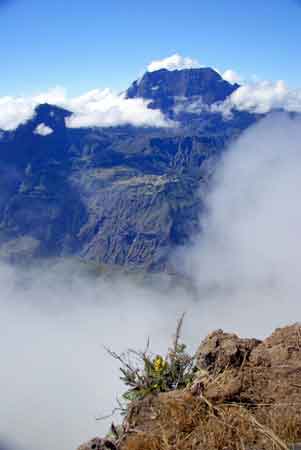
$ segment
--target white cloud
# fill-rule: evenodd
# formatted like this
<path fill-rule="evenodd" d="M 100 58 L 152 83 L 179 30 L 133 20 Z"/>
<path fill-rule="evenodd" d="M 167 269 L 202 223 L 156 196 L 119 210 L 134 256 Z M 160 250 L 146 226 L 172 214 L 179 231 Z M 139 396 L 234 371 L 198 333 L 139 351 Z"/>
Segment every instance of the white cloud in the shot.
<path fill-rule="evenodd" d="M 130 124 L 136 126 L 146 126 L 163 127 L 171 125 L 171 122 L 167 121 L 159 110 L 147 109 L 148 102 L 142 99 L 126 99 L 124 95 L 117 95 L 108 89 L 102 90 L 95 89 L 79 97 L 69 100 L 66 105 L 74 114 L 66 120 L 67 126 L 73 128 L 99 126 L 103 127 Z"/>
<path fill-rule="evenodd" d="M 213 110 L 222 112 L 226 116 L 231 115 L 232 108 L 241 111 L 247 111 L 255 113 L 264 114 L 276 109 L 282 109 L 288 112 L 301 112 L 301 89 L 290 90 L 283 81 L 280 80 L 276 82 L 262 81 L 242 86 L 232 93 L 223 103 L 219 104 L 213 105 Z"/>
<path fill-rule="evenodd" d="M 160 111 L 148 108 L 148 101 L 141 99 L 126 99 L 124 94 L 120 95 L 115 93 L 109 89 L 95 89 L 77 97 L 68 97 L 65 89 L 61 87 L 56 87 L 45 92 L 37 94 L 30 97 L 14 97 L 10 96 L 0 97 L 0 130 L 13 130 L 33 117 L 35 109 L 40 103 L 47 103 L 54 104 L 69 110 L 73 113 L 66 121 L 68 127 L 72 128 L 87 127 L 105 127 L 129 124 L 136 126 L 166 127 L 171 126 L 176 126 L 176 123 L 166 119 Z M 211 112 L 220 112 L 226 117 L 231 115 L 233 109 L 258 113 L 266 113 L 276 109 L 280 109 L 290 112 L 301 112 L 301 89 L 290 90 L 282 80 L 274 82 L 261 81 L 245 84 L 239 88 L 223 102 L 214 104 L 211 108 Z M 176 54 L 161 61 L 155 61 L 149 65 L 148 70 L 157 70 L 163 67 L 173 70 L 200 66 L 197 61 Z M 223 73 L 219 72 L 223 78 L 232 83 L 241 80 L 235 71 L 228 69 Z M 196 98 L 196 103 L 184 106 L 194 112 L 204 107 Z M 179 103 L 176 107 L 180 109 L 185 107 Z"/>
<path fill-rule="evenodd" d="M 57 105 L 63 105 L 66 101 L 66 95 L 67 97 L 66 89 L 60 86 L 57 86 L 45 92 L 40 93 L 34 96 L 33 100 L 35 104 L 41 104 L 45 103 Z"/>
<path fill-rule="evenodd" d="M 248 129 L 224 155 L 211 182 L 211 186 L 206 198 L 206 214 L 202 214 L 201 233 L 189 250 L 184 250 L 184 261 L 182 267 L 186 266 L 187 274 L 194 279 L 200 289 L 202 301 L 207 302 L 209 309 L 205 314 L 209 314 L 208 322 L 213 322 L 215 314 L 219 328 L 224 321 L 232 322 L 232 331 L 243 330 L 244 335 L 260 335 L 264 329 L 273 328 L 295 321 L 300 315 L 301 271 L 300 262 L 301 243 L 300 239 L 301 213 L 298 197 L 301 187 L 301 122 L 299 118 L 291 119 L 286 113 L 277 113 L 263 119 L 255 126 Z"/>
<path fill-rule="evenodd" d="M 243 79 L 241 75 L 240 75 L 235 71 L 231 69 L 228 69 L 224 71 L 222 71 L 215 67 L 213 67 L 213 70 L 219 74 L 224 80 L 232 84 L 239 83 L 237 84 L 241 84 L 243 81 Z"/>
<path fill-rule="evenodd" d="M 38 125 L 34 131 L 34 134 L 39 134 L 37 135 L 45 136 L 49 135 L 53 133 L 53 129 L 49 127 L 43 123 L 42 123 Z"/>
<path fill-rule="evenodd" d="M 36 106 L 42 103 L 46 103 L 62 105 L 66 102 L 66 94 L 64 89 L 60 87 L 56 87 L 45 92 L 29 97 L 14 97 L 10 96 L 0 97 L 0 129 L 7 131 L 13 130 L 33 117 Z"/>
<path fill-rule="evenodd" d="M 111 281 L 90 276 L 78 265 L 64 261 L 54 265 L 50 263 L 37 269 L 20 270 L 0 264 L 0 280 L 2 288 L 0 299 L 0 330 L 7 338 L 0 340 L 1 367 L 0 402 L 1 429 L 0 436 L 16 444 L 16 448 L 55 450 L 76 449 L 80 444 L 96 435 L 105 435 L 113 419 L 96 422 L 95 417 L 108 415 L 117 405 L 116 397 L 124 390 L 119 379 L 118 364 L 105 352 L 104 345 L 121 354 L 127 347 L 141 349 L 150 337 L 154 351 L 167 349 L 177 318 L 192 302 L 182 289 L 168 290 L 169 296 L 164 291 L 163 284 L 156 289 L 153 278 L 154 289 L 133 284 L 129 279 L 115 279 Z"/>
<path fill-rule="evenodd" d="M 7 130 L 14 130 L 18 126 L 24 123 L 32 117 L 34 109 L 34 105 L 31 99 L 28 99 L 20 97 L 13 97 L 8 96 L 0 98 L 0 129 Z"/>
<path fill-rule="evenodd" d="M 156 71 L 162 69 L 166 69 L 170 71 L 177 70 L 196 68 L 200 68 L 200 63 L 195 59 L 188 57 L 184 57 L 177 53 L 161 60 L 154 60 L 148 65 L 147 70 L 150 72 Z"/>
<path fill-rule="evenodd" d="M 172 122 L 165 119 L 163 114 L 158 110 L 148 108 L 148 101 L 141 99 L 126 99 L 124 95 L 119 95 L 108 89 L 101 90 L 97 89 L 88 92 L 78 97 L 68 98 L 65 89 L 57 87 L 46 92 L 35 95 L 31 97 L 0 97 L 0 129 L 7 131 L 13 130 L 33 117 L 35 109 L 40 103 L 47 103 L 56 105 L 70 110 L 74 114 L 66 121 L 68 127 L 76 128 L 81 127 L 105 127 L 129 124 L 136 126 L 165 127 L 172 125 Z"/>
<path fill-rule="evenodd" d="M 229 69 L 227 70 L 221 74 L 222 78 L 232 84 L 239 83 L 241 82 L 241 78 L 238 73 L 231 69 Z"/>

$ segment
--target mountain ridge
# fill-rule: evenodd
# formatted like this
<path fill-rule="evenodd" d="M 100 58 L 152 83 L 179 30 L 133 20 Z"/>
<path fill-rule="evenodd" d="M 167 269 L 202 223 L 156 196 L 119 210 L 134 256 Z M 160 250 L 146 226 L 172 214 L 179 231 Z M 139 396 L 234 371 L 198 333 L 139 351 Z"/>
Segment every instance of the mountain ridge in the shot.
<path fill-rule="evenodd" d="M 254 114 L 236 112 L 230 120 L 225 121 L 221 114 L 208 111 L 174 111 L 177 100 L 185 93 L 188 104 L 206 93 L 205 102 L 209 103 L 226 98 L 238 87 L 223 80 L 212 68 L 177 71 L 167 71 L 147 72 L 140 82 L 140 92 L 135 81 L 126 93 L 127 98 L 142 98 L 150 101 L 149 108 L 158 107 L 167 117 L 176 119 L 179 125 L 174 128 L 134 127 L 130 125 L 110 127 L 70 128 L 66 127 L 66 118 L 71 116 L 72 112 L 54 105 L 46 104 L 38 105 L 32 118 L 13 131 L 4 132 L 0 141 L 1 184 L 2 196 L 0 200 L 0 257 L 15 262 L 37 257 L 62 256 L 78 256 L 99 263 L 140 268 L 144 270 L 165 270 L 172 249 L 185 244 L 199 229 L 199 216 L 203 208 L 203 202 L 199 192 L 204 192 L 217 161 L 229 142 L 258 119 Z M 35 131 L 40 126 L 47 127 L 47 135 L 41 135 Z M 152 89 L 157 83 L 161 85 L 160 89 Z"/>

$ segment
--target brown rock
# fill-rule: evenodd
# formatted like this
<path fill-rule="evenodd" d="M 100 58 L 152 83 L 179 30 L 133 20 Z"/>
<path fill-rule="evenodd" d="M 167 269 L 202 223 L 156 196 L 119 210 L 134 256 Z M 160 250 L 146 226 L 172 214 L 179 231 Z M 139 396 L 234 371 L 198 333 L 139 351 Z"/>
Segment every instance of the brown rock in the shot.
<path fill-rule="evenodd" d="M 288 402 L 292 403 L 301 402 L 301 328 L 299 323 L 276 330 L 270 337 L 261 342 L 255 339 L 243 339 L 234 334 L 225 333 L 221 330 L 217 330 L 208 336 L 201 344 L 197 353 L 197 366 L 208 371 L 209 376 L 206 380 L 202 380 L 203 393 L 209 399 L 216 402 L 233 401 L 239 401 L 247 404 Z"/>
<path fill-rule="evenodd" d="M 243 339 L 234 334 L 224 333 L 221 329 L 211 333 L 201 344 L 197 353 L 196 363 L 198 368 L 193 384 L 182 390 L 176 390 L 156 395 L 152 394 L 139 401 L 131 403 L 123 425 L 123 433 L 117 445 L 110 441 L 97 438 L 82 446 L 77 450 L 138 450 L 170 448 L 185 450 L 210 449 L 226 449 L 239 448 L 268 450 L 301 449 L 300 445 L 293 446 L 292 442 L 301 442 L 301 327 L 299 323 L 276 330 L 270 337 L 262 341 L 251 339 Z"/>
<path fill-rule="evenodd" d="M 111 441 L 107 439 L 103 439 L 96 437 L 88 442 L 83 444 L 79 447 L 78 446 L 78 450 L 117 450 L 117 448 L 115 444 Z"/>
<path fill-rule="evenodd" d="M 239 367 L 248 359 L 251 352 L 254 348 L 260 344 L 260 341 L 256 339 L 243 339 L 234 334 L 225 333 L 221 330 L 217 330 L 210 334 L 201 344 L 197 353 L 197 367 L 201 369 L 205 369 L 212 373 L 220 372 L 228 367 Z"/>

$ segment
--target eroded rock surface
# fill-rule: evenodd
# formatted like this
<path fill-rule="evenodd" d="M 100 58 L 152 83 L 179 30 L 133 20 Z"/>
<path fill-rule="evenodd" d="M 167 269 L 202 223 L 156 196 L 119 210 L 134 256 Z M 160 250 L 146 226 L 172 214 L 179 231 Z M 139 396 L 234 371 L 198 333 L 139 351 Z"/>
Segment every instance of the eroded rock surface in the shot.
<path fill-rule="evenodd" d="M 250 354 L 260 343 L 260 341 L 256 339 L 243 339 L 234 334 L 225 333 L 221 330 L 217 330 L 211 334 L 203 341 L 198 350 L 196 363 L 198 368 L 207 370 L 211 372 L 219 372 L 226 369 L 228 367 L 240 367 L 245 361 L 249 359 Z"/>
<path fill-rule="evenodd" d="M 207 371 L 208 377 L 204 379 L 203 386 L 204 395 L 208 398 L 215 401 L 238 401 L 250 404 L 265 403 L 269 404 L 282 402 L 301 403 L 301 329 L 300 324 L 297 324 L 278 329 L 269 337 L 261 342 L 254 339 L 242 339 L 235 335 L 225 333 L 221 330 L 216 331 L 208 336 L 198 349 L 197 358 L 198 367 Z"/>

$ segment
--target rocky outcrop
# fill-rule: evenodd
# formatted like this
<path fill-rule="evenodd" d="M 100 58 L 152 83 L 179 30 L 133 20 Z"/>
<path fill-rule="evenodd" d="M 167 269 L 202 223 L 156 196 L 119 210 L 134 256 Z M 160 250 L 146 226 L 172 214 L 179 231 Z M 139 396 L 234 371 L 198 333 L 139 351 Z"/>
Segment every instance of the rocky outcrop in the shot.
<path fill-rule="evenodd" d="M 197 365 L 200 369 L 204 369 L 211 378 L 205 378 L 202 387 L 205 397 L 215 401 L 237 401 L 247 404 L 256 404 L 260 403 L 267 404 L 286 402 L 290 403 L 301 402 L 301 328 L 299 323 L 285 328 L 278 329 L 268 338 L 262 342 L 254 339 L 242 339 L 235 335 L 224 333 L 220 330 L 213 333 L 201 344 L 197 354 Z M 223 387 L 212 382 L 218 374 L 224 374 Z"/>
<path fill-rule="evenodd" d="M 242 364 L 249 359 L 251 353 L 260 343 L 260 341 L 256 339 L 243 339 L 234 334 L 225 333 L 221 330 L 217 330 L 208 336 L 198 349 L 196 357 L 196 364 L 199 369 L 204 369 L 214 373 L 224 370 L 228 367 L 236 367 L 241 368 Z"/>
<path fill-rule="evenodd" d="M 148 449 L 159 450 L 163 449 L 174 450 L 222 450 L 227 449 L 278 450 L 299 449 L 300 445 L 294 443 L 301 442 L 301 324 L 295 324 L 277 330 L 265 340 L 247 339 L 218 330 L 210 334 L 201 344 L 196 355 L 196 369 L 194 382 L 184 389 L 156 394 L 150 394 L 141 400 L 132 402 L 129 406 L 122 430 L 114 443 L 118 450 L 143 450 Z"/>
<path fill-rule="evenodd" d="M 78 449 L 79 450 L 117 450 L 116 446 L 111 440 L 98 438 L 96 437 L 88 442 L 81 445 Z"/>

